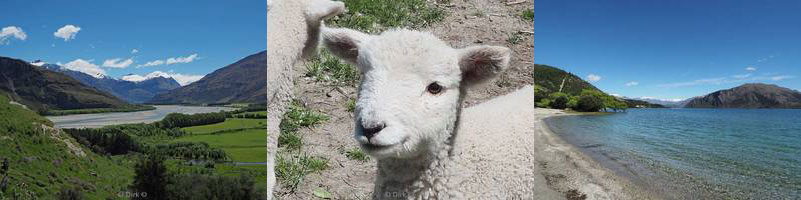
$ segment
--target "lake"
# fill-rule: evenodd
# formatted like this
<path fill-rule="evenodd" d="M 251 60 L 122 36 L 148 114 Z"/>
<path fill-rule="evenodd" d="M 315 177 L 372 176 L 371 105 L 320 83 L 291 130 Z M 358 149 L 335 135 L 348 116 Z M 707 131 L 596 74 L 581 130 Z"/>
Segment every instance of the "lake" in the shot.
<path fill-rule="evenodd" d="M 617 174 L 630 178 L 635 184 L 644 186 L 648 190 L 669 199 L 801 199 L 801 110 L 783 109 L 631 109 L 627 112 L 604 115 L 579 115 L 552 117 L 545 120 L 552 131 Z"/>
<path fill-rule="evenodd" d="M 91 114 L 84 114 L 61 116 L 47 116 L 48 119 L 54 123 L 56 128 L 97 128 L 110 125 L 137 123 L 148 123 L 158 121 L 164 118 L 167 114 L 174 113 L 182 113 L 186 114 L 205 113 L 224 111 L 232 111 L 238 108 L 226 107 L 185 106 L 175 105 L 157 105 L 155 110 L 132 112 L 99 113 Z"/>

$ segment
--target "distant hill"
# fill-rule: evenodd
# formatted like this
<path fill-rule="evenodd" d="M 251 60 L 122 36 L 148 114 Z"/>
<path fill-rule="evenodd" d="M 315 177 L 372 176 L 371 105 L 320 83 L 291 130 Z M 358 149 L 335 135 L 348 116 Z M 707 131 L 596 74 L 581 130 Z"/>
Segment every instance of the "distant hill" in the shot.
<path fill-rule="evenodd" d="M 777 86 L 777 85 L 757 83 L 749 83 L 733 88 L 714 92 L 707 95 L 691 99 L 685 106 L 688 108 L 801 108 L 801 92 L 794 90 Z"/>
<path fill-rule="evenodd" d="M 266 102 L 266 50 L 258 53 L 248 56 L 234 63 L 217 70 L 197 81 L 188 85 L 155 96 L 149 103 L 160 104 L 207 104 L 230 103 L 261 103 Z"/>
<path fill-rule="evenodd" d="M 49 70 L 67 75 L 79 81 L 84 84 L 109 93 L 128 102 L 135 103 L 143 103 L 152 99 L 157 94 L 181 87 L 180 85 L 175 79 L 158 76 L 152 77 L 148 79 L 140 81 L 131 81 L 116 79 L 108 77 L 104 77 L 98 78 L 81 72 L 70 70 L 54 64 L 43 64 L 42 67 Z"/>
<path fill-rule="evenodd" d="M 101 199 L 117 196 L 120 191 L 126 190 L 134 175 L 133 169 L 124 166 L 109 157 L 98 155 L 81 145 L 74 139 L 60 129 L 52 128 L 53 123 L 16 103 L 11 102 L 5 95 L 0 95 L 0 141 L 0 162 L 8 160 L 7 172 L 0 171 L 0 186 L 6 176 L 5 191 L 0 191 L 0 199 L 28 199 L 55 199 L 64 198 L 58 194 L 62 188 L 72 188 L 84 194 L 85 199 Z M 8 69 L 7 58 L 0 58 L 3 64 L 0 73 Z"/>
<path fill-rule="evenodd" d="M 583 89 L 589 89 L 599 91 L 599 89 L 582 79 L 578 76 L 555 67 L 539 64 L 535 64 L 534 69 L 534 85 L 545 89 L 547 93 L 558 92 L 564 79 L 564 85 L 561 91 L 564 93 L 575 96 L 580 95 Z"/>
<path fill-rule="evenodd" d="M 681 99 L 661 99 L 651 98 L 645 97 L 647 98 L 629 98 L 631 99 L 644 101 L 653 104 L 657 104 L 662 105 L 668 107 L 676 108 L 683 107 L 688 101 L 692 99 L 693 98 Z"/>
<path fill-rule="evenodd" d="M 666 108 L 666 106 L 664 105 L 659 104 L 651 103 L 647 101 L 634 99 L 622 98 L 622 100 L 626 103 L 629 108 Z"/>
<path fill-rule="evenodd" d="M 86 109 L 91 108 L 125 108 L 134 106 L 110 94 L 85 85 L 71 77 L 36 66 L 30 64 L 24 61 L 16 59 L 4 57 L 0 57 L 0 94 L 5 95 L 15 101 L 19 102 L 36 111 L 41 113 L 50 110 Z"/>

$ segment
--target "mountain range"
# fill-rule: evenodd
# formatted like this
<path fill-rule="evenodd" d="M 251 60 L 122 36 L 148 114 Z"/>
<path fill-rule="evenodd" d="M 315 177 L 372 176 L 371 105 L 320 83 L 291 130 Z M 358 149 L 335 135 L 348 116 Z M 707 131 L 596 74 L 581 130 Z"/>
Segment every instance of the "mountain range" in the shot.
<path fill-rule="evenodd" d="M 646 97 L 634 98 L 630 97 L 616 96 L 617 98 L 626 102 L 631 107 L 659 108 L 662 107 L 685 108 L 801 108 L 801 92 L 771 84 L 755 83 L 748 83 L 734 88 L 716 91 L 702 96 L 685 99 L 661 99 Z M 547 98 L 548 94 L 559 91 L 571 95 L 579 95 L 581 91 L 587 89 L 601 91 L 590 83 L 573 74 L 552 66 L 536 64 L 534 70 L 535 94 L 535 98 Z"/>
<path fill-rule="evenodd" d="M 236 62 L 219 69 L 205 76 L 201 79 L 188 85 L 156 95 L 153 99 L 147 102 L 153 104 L 214 104 L 237 103 L 261 103 L 266 102 L 267 97 L 266 92 L 266 51 L 262 51 L 239 60 Z"/>
<path fill-rule="evenodd" d="M 4 57 L 0 57 L 0 95 L 4 95 L 8 97 L 12 100 L 24 104 L 29 108 L 41 113 L 51 110 L 63 110 L 97 108 L 127 108 L 136 106 L 128 103 L 110 94 L 85 85 L 79 81 L 67 75 L 51 71 L 42 67 L 36 66 L 22 60 Z"/>
<path fill-rule="evenodd" d="M 688 101 L 684 107 L 689 108 L 801 108 L 801 92 L 771 84 L 755 83 L 748 83 L 734 88 L 721 90 L 702 96 L 693 98 Z"/>
<path fill-rule="evenodd" d="M 151 99 L 158 94 L 174 89 L 179 88 L 180 84 L 174 79 L 165 74 L 159 74 L 149 75 L 147 79 L 134 81 L 117 79 L 104 76 L 95 77 L 82 72 L 71 70 L 58 65 L 45 63 L 39 61 L 35 61 L 31 64 L 40 66 L 48 70 L 64 74 L 73 78 L 86 85 L 111 94 L 128 102 L 133 103 L 143 103 Z"/>

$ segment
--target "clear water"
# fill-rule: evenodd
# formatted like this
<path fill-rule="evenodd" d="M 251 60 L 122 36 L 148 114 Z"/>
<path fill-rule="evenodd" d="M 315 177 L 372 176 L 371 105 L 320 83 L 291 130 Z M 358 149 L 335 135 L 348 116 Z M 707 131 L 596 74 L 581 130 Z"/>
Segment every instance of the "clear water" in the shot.
<path fill-rule="evenodd" d="M 638 185 L 642 185 L 650 191 L 669 199 L 801 199 L 801 110 L 781 109 L 632 109 L 625 113 L 602 115 L 564 116 L 548 118 L 546 122 L 551 130 L 618 174 L 628 177 Z"/>

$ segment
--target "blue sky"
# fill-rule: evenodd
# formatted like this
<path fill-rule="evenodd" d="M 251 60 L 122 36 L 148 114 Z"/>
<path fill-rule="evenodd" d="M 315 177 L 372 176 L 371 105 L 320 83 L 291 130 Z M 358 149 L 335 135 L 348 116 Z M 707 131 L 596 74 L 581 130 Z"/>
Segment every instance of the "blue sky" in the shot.
<path fill-rule="evenodd" d="M 181 82 L 188 82 L 257 52 L 264 50 L 266 45 L 266 1 L 41 1 L 11 0 L 3 2 L 0 11 L 3 15 L 0 19 L 0 56 L 16 58 L 31 61 L 38 59 L 51 63 L 59 63 L 91 73 L 104 73 L 108 76 L 119 78 L 127 74 L 132 73 L 142 76 L 158 71 L 173 75 Z M 152 66 L 144 66 L 150 62 Z"/>
<path fill-rule="evenodd" d="M 621 0 L 615 1 L 579 1 L 537 0 L 535 10 L 535 63 L 555 66 L 577 74 L 606 92 L 631 97 L 651 97 L 667 99 L 687 98 L 752 82 L 770 83 L 797 90 L 801 89 L 801 11 L 801 1 L 756 1 L 714 0 L 692 1 L 688 0 L 664 1 Z"/>

